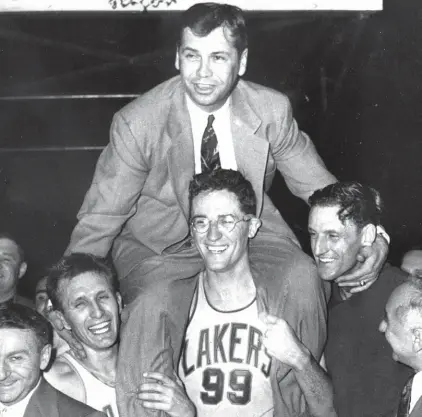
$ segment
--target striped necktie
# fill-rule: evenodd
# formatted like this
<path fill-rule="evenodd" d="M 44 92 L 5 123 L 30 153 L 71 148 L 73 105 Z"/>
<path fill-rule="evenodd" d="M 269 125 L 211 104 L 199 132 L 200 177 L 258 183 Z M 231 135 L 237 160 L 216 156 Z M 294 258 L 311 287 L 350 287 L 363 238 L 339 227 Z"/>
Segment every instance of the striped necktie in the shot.
<path fill-rule="evenodd" d="M 403 389 L 398 407 L 398 409 L 396 417 L 407 417 L 409 416 L 409 412 L 411 400 L 411 392 L 413 380 L 413 375 L 407 382 Z"/>
<path fill-rule="evenodd" d="M 216 135 L 214 129 L 212 125 L 214 121 L 215 117 L 211 114 L 208 118 L 208 122 L 203 134 L 201 148 L 201 173 L 210 172 L 217 169 L 221 168 L 220 158 L 217 146 L 218 144 Z"/>

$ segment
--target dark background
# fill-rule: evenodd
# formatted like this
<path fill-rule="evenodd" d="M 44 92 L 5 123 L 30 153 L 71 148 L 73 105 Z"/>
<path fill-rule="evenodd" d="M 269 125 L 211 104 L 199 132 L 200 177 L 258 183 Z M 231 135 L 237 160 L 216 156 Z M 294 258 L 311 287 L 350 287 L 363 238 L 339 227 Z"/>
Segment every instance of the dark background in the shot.
<path fill-rule="evenodd" d="M 101 14 L 97 13 L 3 14 L 0 18 L 0 230 L 12 232 L 25 249 L 30 269 L 21 287 L 29 295 L 45 267 L 59 258 L 66 246 L 84 195 L 90 183 L 100 148 L 108 143 L 108 128 L 113 114 L 132 97 L 85 97 L 89 95 L 139 94 L 175 74 L 174 61 L 177 13 L 146 14 L 110 12 Z M 422 7 L 419 0 L 385 0 L 384 11 L 373 14 L 348 12 L 247 13 L 250 31 L 249 66 L 245 78 L 283 91 L 291 98 L 300 128 L 310 134 L 329 169 L 341 180 L 357 180 L 372 185 L 380 191 L 386 203 L 384 224 L 392 239 L 390 254 L 392 261 L 397 263 L 404 250 L 422 242 L 421 202 L 422 160 Z M 272 189 L 272 196 L 283 214 L 306 245 L 307 205 L 288 194 L 281 178 L 277 178 Z"/>

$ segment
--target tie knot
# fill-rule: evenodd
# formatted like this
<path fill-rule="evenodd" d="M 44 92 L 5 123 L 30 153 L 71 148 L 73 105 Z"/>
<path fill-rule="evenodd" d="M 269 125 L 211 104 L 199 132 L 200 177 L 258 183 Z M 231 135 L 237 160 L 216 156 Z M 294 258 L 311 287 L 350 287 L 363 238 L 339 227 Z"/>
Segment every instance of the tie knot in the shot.
<path fill-rule="evenodd" d="M 208 117 L 207 127 L 210 127 L 214 121 L 215 120 L 215 116 L 212 114 L 211 113 Z"/>

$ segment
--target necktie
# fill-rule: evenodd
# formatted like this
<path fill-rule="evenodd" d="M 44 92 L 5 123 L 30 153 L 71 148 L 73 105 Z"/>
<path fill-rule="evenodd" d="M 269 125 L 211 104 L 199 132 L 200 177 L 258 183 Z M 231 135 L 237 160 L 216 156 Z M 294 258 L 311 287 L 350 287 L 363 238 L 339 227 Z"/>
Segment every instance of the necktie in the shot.
<path fill-rule="evenodd" d="M 217 138 L 214 130 L 212 124 L 215 118 L 214 115 L 209 115 L 208 122 L 203 134 L 201 148 L 201 172 L 210 172 L 217 169 L 221 168 L 220 160 L 218 151 L 217 146 Z"/>
<path fill-rule="evenodd" d="M 409 411 L 411 399 L 411 391 L 413 380 L 413 375 L 407 382 L 402 392 L 399 404 L 397 413 L 396 417 L 408 417 L 409 415 Z"/>

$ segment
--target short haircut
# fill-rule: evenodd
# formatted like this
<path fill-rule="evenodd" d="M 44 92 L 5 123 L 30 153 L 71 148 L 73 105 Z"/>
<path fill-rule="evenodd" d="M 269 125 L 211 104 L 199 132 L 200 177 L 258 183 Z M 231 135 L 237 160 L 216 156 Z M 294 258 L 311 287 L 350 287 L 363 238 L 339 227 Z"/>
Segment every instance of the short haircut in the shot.
<path fill-rule="evenodd" d="M 69 281 L 78 276 L 85 273 L 95 273 L 105 278 L 114 292 L 118 292 L 118 283 L 116 273 L 112 265 L 103 258 L 91 254 L 83 253 L 72 253 L 71 255 L 65 256 L 58 262 L 50 268 L 47 280 L 47 293 L 54 309 L 62 311 L 63 307 L 61 297 L 61 282 L 65 281 Z"/>
<path fill-rule="evenodd" d="M 208 193 L 221 190 L 226 190 L 236 195 L 241 209 L 246 214 L 251 214 L 255 216 L 257 206 L 255 193 L 251 184 L 240 172 L 232 170 L 218 169 L 209 173 L 203 173 L 195 175 L 190 183 L 189 192 L 190 210 L 192 210 L 192 200 L 201 193 Z"/>
<path fill-rule="evenodd" d="M 380 225 L 381 221 L 381 216 L 383 208 L 383 203 L 379 193 L 373 188 L 361 184 L 357 182 L 338 182 L 333 184 L 329 185 L 322 189 L 315 191 L 309 199 L 309 203 L 311 207 L 320 206 L 326 207 L 339 206 L 338 216 L 343 225 L 346 220 L 352 221 L 359 229 L 368 224 Z"/>
<path fill-rule="evenodd" d="M 208 2 L 209 3 L 199 3 L 194 5 L 185 11 L 182 15 L 182 19 L 178 43 L 179 47 L 184 29 L 189 28 L 197 36 L 204 37 L 214 30 L 220 27 L 224 28 L 224 33 L 228 41 L 230 41 L 240 54 L 246 49 L 248 45 L 246 25 L 242 10 L 240 8 L 231 5 Z"/>
<path fill-rule="evenodd" d="M 25 258 L 25 254 L 23 249 L 19 244 L 14 237 L 14 236 L 9 233 L 5 232 L 0 232 L 0 240 L 2 239 L 6 239 L 13 242 L 16 245 L 18 252 L 20 260 L 20 263 L 24 262 Z"/>
<path fill-rule="evenodd" d="M 52 345 L 53 341 L 53 329 L 51 324 L 43 316 L 33 309 L 23 305 L 11 303 L 0 307 L 0 329 L 16 329 L 34 331 L 40 352 L 42 348 L 48 344 Z"/>
<path fill-rule="evenodd" d="M 405 324 L 406 319 L 408 314 L 412 311 L 418 312 L 422 320 L 422 280 L 420 277 L 409 275 L 407 281 L 402 285 L 407 285 L 410 287 L 409 292 L 409 296 L 405 297 L 400 304 L 396 309 L 395 314 L 402 324 Z"/>

